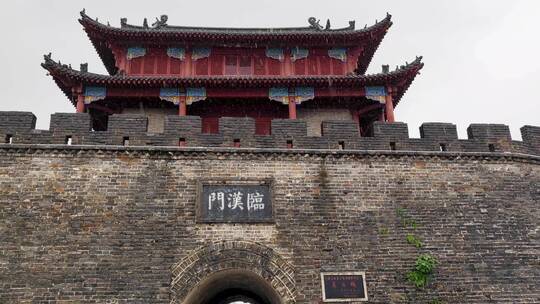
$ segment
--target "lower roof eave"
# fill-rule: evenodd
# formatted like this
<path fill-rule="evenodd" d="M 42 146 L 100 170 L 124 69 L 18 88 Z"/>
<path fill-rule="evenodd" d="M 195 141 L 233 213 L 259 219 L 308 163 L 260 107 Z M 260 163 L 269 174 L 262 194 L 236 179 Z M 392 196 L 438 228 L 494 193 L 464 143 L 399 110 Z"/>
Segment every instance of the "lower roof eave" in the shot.
<path fill-rule="evenodd" d="M 318 89 L 324 88 L 333 89 L 349 88 L 356 89 L 362 89 L 366 86 L 391 86 L 395 89 L 393 93 L 395 106 L 397 104 L 424 65 L 419 57 L 411 63 L 392 72 L 369 75 L 326 75 L 322 76 L 314 75 L 278 76 L 198 76 L 186 77 L 164 76 L 150 76 L 104 75 L 74 70 L 69 66 L 54 62 L 48 56 L 42 65 L 68 97 L 71 97 L 72 88 L 78 86 L 102 86 L 114 88 L 127 88 L 131 89 L 142 88 L 187 87 L 219 88 L 232 90 L 261 88 L 282 87 L 309 86 Z"/>

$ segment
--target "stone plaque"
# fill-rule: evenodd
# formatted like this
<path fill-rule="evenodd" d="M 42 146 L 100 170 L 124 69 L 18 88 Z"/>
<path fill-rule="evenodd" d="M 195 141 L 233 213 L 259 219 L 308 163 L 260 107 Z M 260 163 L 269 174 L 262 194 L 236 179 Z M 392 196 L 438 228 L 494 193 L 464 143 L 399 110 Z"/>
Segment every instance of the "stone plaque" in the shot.
<path fill-rule="evenodd" d="M 262 181 L 201 181 L 199 184 L 199 220 L 203 222 L 269 222 L 273 221 L 273 211 L 272 200 L 271 181 L 266 180 Z"/>
<path fill-rule="evenodd" d="M 338 302 L 361 301 L 367 301 L 367 295 L 365 279 L 365 272 L 329 272 L 327 273 L 321 273 L 322 289 L 324 302 Z"/>

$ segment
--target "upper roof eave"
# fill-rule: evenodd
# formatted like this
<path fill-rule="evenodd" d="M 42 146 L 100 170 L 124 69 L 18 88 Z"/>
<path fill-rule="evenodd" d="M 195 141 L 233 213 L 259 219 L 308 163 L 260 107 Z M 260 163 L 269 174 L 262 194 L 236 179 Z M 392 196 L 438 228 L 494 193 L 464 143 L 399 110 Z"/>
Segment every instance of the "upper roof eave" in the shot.
<path fill-rule="evenodd" d="M 118 71 L 109 42 L 122 43 L 152 43 L 165 44 L 169 41 L 179 41 L 202 45 L 215 44 L 232 44 L 237 46 L 243 43 L 249 45 L 274 45 L 278 44 L 304 46 L 364 46 L 364 51 L 358 59 L 357 73 L 364 74 L 368 67 L 374 54 L 392 23 L 390 14 L 380 21 L 371 26 L 358 30 L 348 28 L 333 30 L 316 30 L 310 27 L 304 28 L 258 29 L 246 29 L 190 27 L 167 27 L 168 30 L 139 27 L 127 24 L 123 27 L 119 28 L 103 24 L 89 17 L 83 9 L 79 20 L 110 75 L 115 75 Z"/>

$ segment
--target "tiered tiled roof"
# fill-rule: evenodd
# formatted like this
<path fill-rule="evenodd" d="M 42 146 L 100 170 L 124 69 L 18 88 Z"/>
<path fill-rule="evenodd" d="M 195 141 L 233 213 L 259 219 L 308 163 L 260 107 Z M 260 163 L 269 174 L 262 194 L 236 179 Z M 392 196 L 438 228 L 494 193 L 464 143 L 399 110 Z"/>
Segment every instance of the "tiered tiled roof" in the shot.
<path fill-rule="evenodd" d="M 89 37 L 110 74 L 113 75 L 117 73 L 114 60 L 114 56 L 110 48 L 109 42 L 124 44 L 165 45 L 171 42 L 210 46 L 216 45 L 221 46 L 241 46 L 252 47 L 256 46 L 265 47 L 269 46 L 273 47 L 316 46 L 314 47 L 357 46 L 363 47 L 364 51 L 358 62 L 357 73 L 364 74 L 376 50 L 392 23 L 389 14 L 382 20 L 369 27 L 357 30 L 352 20 L 349 27 L 338 29 L 323 28 L 313 17 L 309 19 L 310 26 L 306 27 L 280 28 L 222 28 L 171 26 L 166 23 L 167 19 L 165 15 L 152 26 L 148 26 L 146 20 L 143 26 L 128 25 L 126 19 L 122 19 L 120 28 L 103 24 L 89 17 L 83 10 L 79 21 L 83 26 Z"/>

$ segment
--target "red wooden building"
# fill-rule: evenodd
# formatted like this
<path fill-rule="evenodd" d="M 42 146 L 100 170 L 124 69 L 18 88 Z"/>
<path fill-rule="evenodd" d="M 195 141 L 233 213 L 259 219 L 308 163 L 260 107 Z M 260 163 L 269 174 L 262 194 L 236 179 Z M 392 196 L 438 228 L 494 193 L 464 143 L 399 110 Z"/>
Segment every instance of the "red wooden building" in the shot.
<path fill-rule="evenodd" d="M 373 55 L 392 23 L 390 14 L 372 26 L 357 30 L 352 20 L 346 28 L 332 29 L 329 23 L 324 27 L 313 17 L 308 19 L 308 26 L 292 28 L 216 28 L 173 26 L 167 24 L 167 16 L 163 16 L 150 26 L 145 18 L 142 26 L 130 25 L 124 17 L 119 28 L 103 24 L 87 16 L 83 10 L 80 21 L 110 75 L 91 74 L 83 63 L 79 71 L 54 61 L 47 54 L 43 65 L 78 111 L 90 113 L 94 130 L 106 130 L 108 116 L 112 114 L 143 113 L 149 118 L 148 132 L 158 133 L 162 130 L 165 115 L 194 115 L 202 117 L 203 133 L 218 133 L 218 118 L 226 116 L 233 117 L 246 116 L 255 118 L 257 134 L 269 134 L 271 120 L 275 118 L 301 119 L 307 121 L 309 135 L 319 136 L 321 120 L 353 120 L 357 122 L 362 135 L 368 135 L 371 123 L 376 120 L 394 121 L 394 109 L 423 65 L 420 56 L 411 63 L 390 71 L 386 65 L 380 74 L 364 75 Z"/>

